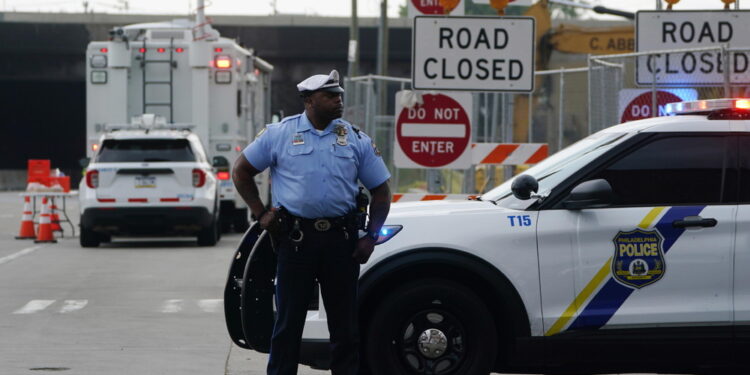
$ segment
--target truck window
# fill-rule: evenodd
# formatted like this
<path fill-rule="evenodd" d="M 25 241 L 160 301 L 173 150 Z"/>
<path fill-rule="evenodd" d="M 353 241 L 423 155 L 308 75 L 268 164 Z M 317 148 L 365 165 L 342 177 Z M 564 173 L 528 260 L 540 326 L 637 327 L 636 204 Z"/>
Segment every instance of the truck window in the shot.
<path fill-rule="evenodd" d="M 96 158 L 96 162 L 195 162 L 196 158 L 187 139 L 138 139 L 116 140 L 112 139 L 104 141 L 100 150 Z"/>

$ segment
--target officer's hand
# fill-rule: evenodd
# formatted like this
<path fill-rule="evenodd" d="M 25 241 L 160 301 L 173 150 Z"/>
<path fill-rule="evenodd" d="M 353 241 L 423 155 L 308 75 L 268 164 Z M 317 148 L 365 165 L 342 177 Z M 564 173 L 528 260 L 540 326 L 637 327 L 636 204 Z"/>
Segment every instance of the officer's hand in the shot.
<path fill-rule="evenodd" d="M 368 236 L 364 236 L 357 241 L 356 247 L 352 257 L 361 264 L 366 263 L 374 250 L 375 241 L 372 237 Z"/>
<path fill-rule="evenodd" d="M 278 223 L 278 214 L 275 207 L 265 212 L 262 216 L 259 221 L 261 228 L 270 231 L 268 232 L 273 232 L 277 229 Z"/>

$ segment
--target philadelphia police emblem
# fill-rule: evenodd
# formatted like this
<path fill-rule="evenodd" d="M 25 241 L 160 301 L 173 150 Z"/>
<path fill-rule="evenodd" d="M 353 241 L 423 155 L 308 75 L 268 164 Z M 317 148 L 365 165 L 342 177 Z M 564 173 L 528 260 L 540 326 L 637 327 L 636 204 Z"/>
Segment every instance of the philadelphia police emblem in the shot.
<path fill-rule="evenodd" d="M 638 289 L 656 282 L 662 278 L 665 272 L 665 262 L 662 247 L 663 240 L 661 236 L 656 230 L 650 231 L 637 229 L 627 232 L 620 231 L 613 239 L 615 252 L 612 263 L 612 272 L 615 280 L 626 286 Z"/>

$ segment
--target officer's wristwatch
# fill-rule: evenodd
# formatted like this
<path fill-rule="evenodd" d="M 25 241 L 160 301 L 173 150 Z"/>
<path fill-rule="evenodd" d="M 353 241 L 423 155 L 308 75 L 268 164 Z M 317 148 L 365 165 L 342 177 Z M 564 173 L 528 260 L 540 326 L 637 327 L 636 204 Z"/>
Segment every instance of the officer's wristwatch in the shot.
<path fill-rule="evenodd" d="M 379 238 L 379 233 L 376 231 L 367 231 L 366 236 L 367 236 L 371 238 L 375 241 L 377 241 Z"/>

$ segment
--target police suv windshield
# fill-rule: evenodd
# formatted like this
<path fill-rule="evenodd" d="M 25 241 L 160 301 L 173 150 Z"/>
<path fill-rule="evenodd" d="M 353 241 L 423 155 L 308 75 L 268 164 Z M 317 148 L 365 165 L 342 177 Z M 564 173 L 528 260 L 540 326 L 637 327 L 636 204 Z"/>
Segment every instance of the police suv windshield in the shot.
<path fill-rule="evenodd" d="M 110 139 L 104 141 L 96 158 L 95 162 L 195 162 L 196 158 L 187 139 Z"/>
<path fill-rule="evenodd" d="M 526 171 L 522 173 L 536 178 L 539 184 L 538 194 L 545 196 L 558 184 L 593 160 L 629 137 L 628 133 L 599 132 L 589 136 L 558 152 Z M 512 178 L 483 195 L 481 199 L 485 201 L 494 201 L 501 206 L 514 209 L 524 209 L 534 202 L 534 198 L 522 202 L 513 196 L 511 190 Z"/>

